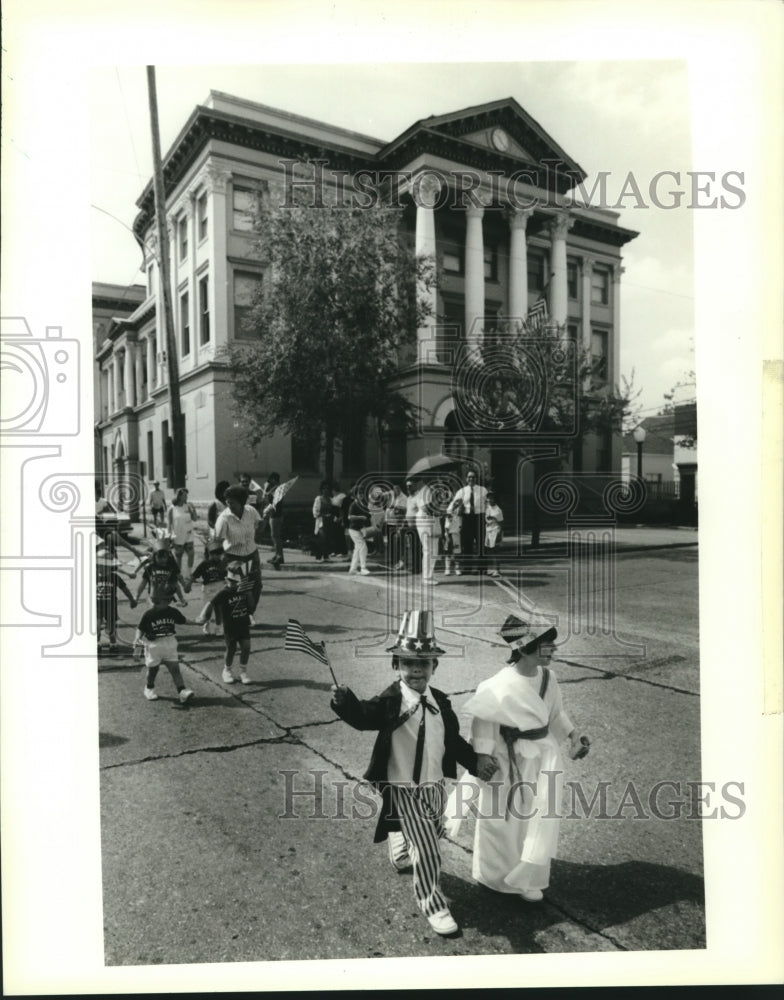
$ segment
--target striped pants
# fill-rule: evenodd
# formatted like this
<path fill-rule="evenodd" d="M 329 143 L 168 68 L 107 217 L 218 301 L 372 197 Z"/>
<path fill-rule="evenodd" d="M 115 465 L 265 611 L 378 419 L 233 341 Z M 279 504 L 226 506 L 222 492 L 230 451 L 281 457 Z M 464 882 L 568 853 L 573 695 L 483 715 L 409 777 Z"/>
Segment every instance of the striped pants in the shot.
<path fill-rule="evenodd" d="M 446 908 L 447 903 L 440 890 L 441 859 L 439 841 L 444 835 L 445 784 L 441 781 L 412 788 L 394 785 L 390 786 L 392 806 L 400 821 L 401 832 L 389 832 L 390 857 L 397 866 L 408 860 L 412 863 L 414 891 L 418 906 L 424 915 L 428 916 Z"/>

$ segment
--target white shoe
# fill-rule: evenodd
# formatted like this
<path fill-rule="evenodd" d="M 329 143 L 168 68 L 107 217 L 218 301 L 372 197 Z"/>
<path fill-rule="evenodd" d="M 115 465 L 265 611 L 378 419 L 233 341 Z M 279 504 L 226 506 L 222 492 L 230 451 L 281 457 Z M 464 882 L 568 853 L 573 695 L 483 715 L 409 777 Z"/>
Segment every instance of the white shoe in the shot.
<path fill-rule="evenodd" d="M 235 679 L 232 673 L 229 669 L 224 668 L 222 672 L 222 680 L 226 683 L 235 683 Z"/>
<path fill-rule="evenodd" d="M 185 704 L 193 697 L 194 693 L 192 690 L 185 688 L 179 692 L 179 699 L 181 703 Z"/>
<path fill-rule="evenodd" d="M 459 930 L 458 925 L 447 908 L 427 917 L 430 926 L 440 935 L 448 935 L 456 933 Z"/>
<path fill-rule="evenodd" d="M 365 568 L 364 568 L 359 571 L 360 575 L 366 576 L 367 575 L 371 575 L 371 571 Z"/>
<path fill-rule="evenodd" d="M 158 696 L 153 688 L 149 688 L 145 686 L 143 690 L 144 695 L 146 699 L 151 701 L 158 700 Z"/>
<path fill-rule="evenodd" d="M 256 622 L 254 617 L 252 616 L 254 615 L 250 615 L 250 624 L 253 628 L 254 627 L 256 626 Z"/>
<path fill-rule="evenodd" d="M 462 570 L 458 568 L 456 568 L 455 571 L 455 575 L 459 576 L 462 575 Z"/>
<path fill-rule="evenodd" d="M 240 671 L 240 682 L 246 685 L 254 683 L 245 671 Z"/>
<path fill-rule="evenodd" d="M 536 889 L 532 890 L 520 890 L 519 893 L 522 899 L 528 902 L 538 902 L 543 900 L 543 891 Z"/>
<path fill-rule="evenodd" d="M 452 573 L 451 569 L 447 568 L 444 572 L 444 576 L 450 576 Z"/>
<path fill-rule="evenodd" d="M 348 572 L 349 575 L 357 575 L 359 571 L 355 569 L 349 569 Z"/>

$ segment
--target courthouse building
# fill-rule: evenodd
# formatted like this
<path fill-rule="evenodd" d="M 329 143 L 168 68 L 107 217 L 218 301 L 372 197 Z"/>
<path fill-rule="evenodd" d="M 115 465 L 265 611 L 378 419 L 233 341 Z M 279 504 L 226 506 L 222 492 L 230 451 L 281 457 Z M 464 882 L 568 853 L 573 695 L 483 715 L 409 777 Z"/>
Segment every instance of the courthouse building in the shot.
<path fill-rule="evenodd" d="M 335 473 L 343 482 L 364 470 L 402 472 L 425 453 L 457 452 L 493 477 L 503 495 L 525 487 L 519 470 L 525 449 L 515 437 L 495 442 L 472 433 L 455 384 L 455 359 L 494 326 L 525 317 L 533 305 L 546 300 L 551 331 L 539 335 L 571 340 L 599 361 L 608 390 L 619 380 L 621 249 L 636 233 L 618 225 L 617 212 L 579 204 L 571 196 L 586 176 L 577 163 L 511 98 L 421 120 L 388 142 L 214 91 L 190 115 L 163 162 L 170 238 L 171 284 L 186 457 L 186 484 L 194 501 L 210 500 L 216 483 L 249 470 L 257 479 L 271 470 L 304 478 L 302 496 L 313 497 L 322 471 L 318 448 L 277 433 L 251 450 L 244 439 L 242 418 L 234 413 L 224 348 L 251 335 L 241 323 L 265 274 L 254 252 L 254 216 L 262 192 L 282 196 L 296 160 L 299 178 L 312 178 L 312 190 L 341 184 L 348 200 L 368 191 L 368 178 L 393 178 L 417 251 L 436 255 L 440 278 L 431 293 L 433 315 L 409 354 L 400 358 L 400 387 L 423 406 L 421 432 L 377 440 L 372 429 L 337 451 Z M 143 252 L 146 286 L 135 310 L 113 316 L 96 348 L 96 429 L 99 453 L 109 475 L 139 474 L 172 487 L 171 434 L 163 311 L 156 252 L 152 182 L 140 196 L 134 230 Z M 621 473 L 621 434 L 582 439 L 579 469 Z"/>

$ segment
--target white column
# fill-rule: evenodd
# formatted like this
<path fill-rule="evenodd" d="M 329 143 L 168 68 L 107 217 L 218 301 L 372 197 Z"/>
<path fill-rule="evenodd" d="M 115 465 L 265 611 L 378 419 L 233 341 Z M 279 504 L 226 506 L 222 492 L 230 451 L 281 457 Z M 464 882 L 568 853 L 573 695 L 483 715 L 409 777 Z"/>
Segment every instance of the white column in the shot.
<path fill-rule="evenodd" d="M 466 211 L 465 267 L 465 327 L 466 341 L 469 351 L 477 348 L 480 344 L 485 307 L 484 296 L 484 255 L 482 221 L 485 208 L 476 206 L 467 206 Z"/>
<path fill-rule="evenodd" d="M 527 251 L 526 235 L 527 223 L 533 212 L 533 208 L 526 209 L 515 209 L 509 213 L 510 237 L 509 295 L 509 315 L 512 320 L 524 320 L 528 312 Z"/>
<path fill-rule="evenodd" d="M 608 381 L 612 387 L 619 379 L 620 341 L 620 311 L 621 277 L 626 269 L 619 263 L 615 263 L 612 268 L 613 298 L 612 329 L 608 345 Z"/>
<path fill-rule="evenodd" d="M 566 325 L 567 316 L 567 267 L 566 234 L 573 224 L 573 220 L 569 216 L 568 211 L 561 211 L 553 220 L 550 225 L 550 235 L 552 240 L 550 275 L 550 301 L 549 306 L 551 322 L 560 326 Z"/>
<path fill-rule="evenodd" d="M 436 246 L 434 208 L 441 190 L 440 180 L 432 174 L 427 174 L 416 184 L 415 191 L 416 214 L 415 237 L 415 254 L 435 260 Z M 421 363 L 428 361 L 428 354 L 434 360 L 436 345 L 432 328 L 437 322 L 437 288 L 434 280 L 429 290 L 420 285 L 419 297 L 426 300 L 431 312 L 417 332 L 417 360 Z"/>
<path fill-rule="evenodd" d="M 215 167 L 207 171 L 206 185 L 210 193 L 208 208 L 210 222 L 207 239 L 210 264 L 209 280 L 210 334 L 210 352 L 227 345 L 231 322 L 229 314 L 231 293 L 227 260 L 229 224 L 227 198 L 227 185 L 232 176 L 229 171 Z M 192 320 L 192 336 L 196 344 L 195 351 L 201 351 L 200 334 L 196 318 L 199 314 L 198 285 L 195 281 L 190 297 L 190 305 Z"/>
<path fill-rule="evenodd" d="M 134 372 L 135 390 L 135 401 L 134 405 L 138 405 L 143 402 L 142 395 L 143 377 L 142 354 L 144 349 L 141 340 L 133 345 L 133 349 L 135 366 Z"/>
<path fill-rule="evenodd" d="M 135 366 L 135 345 L 126 341 L 124 370 L 126 395 L 126 406 L 135 407 L 137 402 L 136 391 Z"/>
<path fill-rule="evenodd" d="M 591 312 L 592 290 L 592 278 L 593 266 L 595 262 L 594 258 L 585 255 L 582 260 L 582 346 L 584 350 L 590 351 L 591 345 Z"/>
<path fill-rule="evenodd" d="M 107 388 L 107 416 L 111 416 L 115 410 L 114 398 L 113 365 L 113 360 L 106 363 L 106 368 L 107 378 L 106 382 Z"/>
<path fill-rule="evenodd" d="M 120 409 L 120 362 L 118 354 L 113 352 L 112 369 L 113 393 L 113 413 Z"/>
<path fill-rule="evenodd" d="M 151 332 L 146 338 L 147 363 L 148 397 L 157 383 L 156 372 L 155 341 L 154 336 Z"/>

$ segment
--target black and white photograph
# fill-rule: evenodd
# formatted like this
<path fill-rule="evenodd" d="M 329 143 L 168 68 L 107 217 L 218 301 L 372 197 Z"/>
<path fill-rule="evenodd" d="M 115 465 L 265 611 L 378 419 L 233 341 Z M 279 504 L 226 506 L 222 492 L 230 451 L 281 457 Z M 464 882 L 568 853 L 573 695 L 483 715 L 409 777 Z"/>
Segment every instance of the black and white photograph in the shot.
<path fill-rule="evenodd" d="M 89 20 L 12 18 L 11 105 L 4 141 L 3 390 L 3 751 L 4 883 L 6 987 L 13 993 L 239 990 L 421 987 L 421 959 L 433 959 L 430 987 L 780 982 L 781 904 L 770 891 L 782 869 L 781 835 L 770 820 L 781 801 L 781 460 L 780 233 L 770 233 L 770 188 L 782 155 L 759 94 L 780 72 L 763 2 L 740 34 L 735 3 L 702 35 L 696 5 L 686 7 L 680 36 L 644 6 L 610 22 L 607 5 L 493 3 L 478 13 L 338 6 L 332 21 L 309 4 L 273 16 L 253 52 L 270 6 L 233 4 L 230 25 L 206 4 L 189 32 L 149 12 Z M 21 87 L 50 65 L 33 126 Z M 35 932 L 54 949 L 45 970 L 35 965 Z"/>

